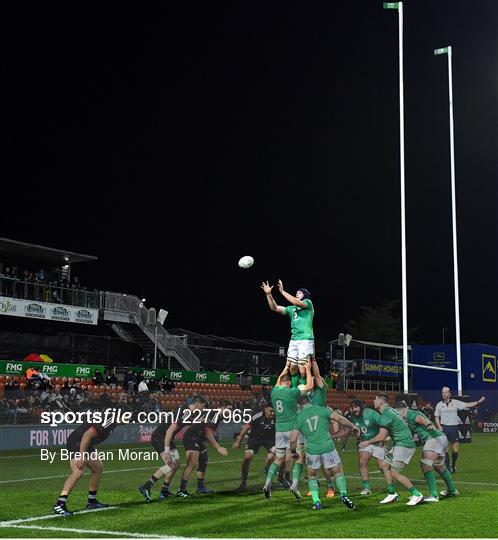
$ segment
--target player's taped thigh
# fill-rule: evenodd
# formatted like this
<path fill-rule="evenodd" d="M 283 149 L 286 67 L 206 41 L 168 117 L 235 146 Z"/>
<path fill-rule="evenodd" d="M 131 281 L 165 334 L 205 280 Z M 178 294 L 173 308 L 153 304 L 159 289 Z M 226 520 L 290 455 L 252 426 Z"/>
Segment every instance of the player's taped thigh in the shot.
<path fill-rule="evenodd" d="M 205 450 L 199 455 L 198 466 L 197 471 L 203 473 L 205 472 L 208 464 L 208 454 L 207 450 Z"/>
<path fill-rule="evenodd" d="M 287 448 L 276 448 L 275 450 L 275 454 L 277 458 L 284 458 L 286 454 Z"/>
<path fill-rule="evenodd" d="M 406 465 L 403 461 L 395 460 L 397 461 L 392 461 L 390 464 L 392 469 L 393 469 L 398 472 L 401 472 L 404 468 Z"/>
<path fill-rule="evenodd" d="M 165 475 L 172 471 L 172 468 L 168 465 L 166 464 L 159 468 Z"/>
<path fill-rule="evenodd" d="M 445 466 L 445 458 L 442 456 L 438 456 L 433 462 L 434 466 L 439 466 L 437 467 Z"/>
<path fill-rule="evenodd" d="M 428 466 L 432 468 L 434 464 L 434 460 L 423 458 L 420 459 L 421 464 L 427 465 Z"/>

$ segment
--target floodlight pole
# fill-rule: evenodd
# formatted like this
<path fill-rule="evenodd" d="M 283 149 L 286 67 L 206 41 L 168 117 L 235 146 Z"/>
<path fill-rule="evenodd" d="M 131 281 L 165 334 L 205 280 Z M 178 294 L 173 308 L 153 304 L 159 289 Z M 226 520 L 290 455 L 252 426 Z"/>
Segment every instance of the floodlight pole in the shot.
<path fill-rule="evenodd" d="M 447 54 L 448 62 L 448 76 L 449 114 L 450 136 L 450 159 L 451 181 L 452 226 L 453 250 L 454 289 L 455 317 L 456 337 L 457 378 L 458 397 L 462 395 L 462 370 L 461 347 L 460 324 L 459 289 L 458 255 L 457 248 L 456 202 L 455 166 L 454 145 L 454 128 L 453 105 L 452 61 L 452 46 L 446 47 L 434 50 L 434 55 L 438 55 Z"/>
<path fill-rule="evenodd" d="M 157 328 L 159 323 L 156 320 L 155 324 L 155 328 L 154 347 L 154 354 L 153 365 L 153 369 L 156 369 L 157 367 Z"/>
<path fill-rule="evenodd" d="M 398 13 L 399 29 L 399 96 L 400 118 L 400 176 L 401 198 L 401 251 L 402 273 L 402 317 L 403 339 L 403 389 L 405 394 L 409 392 L 408 377 L 408 338 L 407 315 L 407 287 L 406 254 L 406 222 L 405 199 L 405 162 L 404 139 L 404 94 L 403 61 L 403 2 L 385 2 L 383 5 L 384 9 L 397 9 Z"/>

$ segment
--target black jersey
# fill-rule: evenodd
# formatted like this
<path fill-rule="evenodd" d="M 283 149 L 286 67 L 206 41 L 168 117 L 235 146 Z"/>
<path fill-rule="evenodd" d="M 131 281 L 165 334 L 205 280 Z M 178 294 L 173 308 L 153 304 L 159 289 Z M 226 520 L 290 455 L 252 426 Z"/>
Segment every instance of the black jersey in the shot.
<path fill-rule="evenodd" d="M 85 422 L 77 427 L 69 436 L 67 440 L 67 448 L 71 451 L 79 451 L 82 438 L 87 431 L 92 428 L 94 431 L 95 436 L 91 439 L 88 450 L 91 451 L 99 444 L 106 440 L 112 432 L 117 427 L 117 423 L 104 424 L 100 423 L 91 423 Z"/>
<path fill-rule="evenodd" d="M 172 424 L 172 423 L 176 423 L 176 428 L 171 441 L 173 445 L 174 437 L 186 424 L 185 422 L 189 420 L 190 414 L 190 409 L 185 406 L 179 406 L 173 410 L 171 415 L 168 415 L 168 421 L 163 423 L 159 424 L 154 431 L 151 436 L 151 441 L 163 441 L 167 431 Z"/>
<path fill-rule="evenodd" d="M 262 439 L 273 439 L 275 436 L 275 418 L 269 418 L 265 415 L 264 411 L 260 411 L 253 414 L 250 423 L 251 430 L 249 435 L 251 438 L 256 437 Z"/>

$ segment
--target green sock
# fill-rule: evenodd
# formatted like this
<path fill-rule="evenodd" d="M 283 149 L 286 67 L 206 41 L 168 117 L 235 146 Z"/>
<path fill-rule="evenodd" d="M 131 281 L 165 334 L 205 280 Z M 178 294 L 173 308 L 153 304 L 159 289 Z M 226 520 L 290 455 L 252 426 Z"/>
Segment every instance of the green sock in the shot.
<path fill-rule="evenodd" d="M 296 387 L 300 384 L 299 379 L 300 381 L 300 377 L 299 373 L 295 373 L 297 374 L 291 375 L 291 388 L 298 388 Z"/>
<path fill-rule="evenodd" d="M 366 481 L 362 481 L 363 488 L 366 490 L 371 491 L 371 486 L 369 481 L 368 480 Z"/>
<path fill-rule="evenodd" d="M 442 478 L 446 484 L 447 488 L 450 493 L 452 493 L 457 490 L 453 482 L 451 474 L 448 469 L 445 468 L 444 471 L 439 473 Z"/>
<path fill-rule="evenodd" d="M 298 463 L 294 463 L 292 470 L 292 476 L 293 482 L 295 482 L 299 480 L 302 470 L 303 467 L 302 464 Z"/>
<path fill-rule="evenodd" d="M 347 496 L 347 484 L 345 476 L 341 474 L 341 475 L 336 476 L 335 480 L 339 490 L 341 496 Z"/>
<path fill-rule="evenodd" d="M 334 480 L 331 476 L 330 480 L 327 481 L 327 487 L 335 490 L 335 487 Z"/>
<path fill-rule="evenodd" d="M 308 482 L 309 489 L 312 497 L 313 503 L 320 502 L 318 489 L 318 483 L 316 479 L 309 479 Z"/>
<path fill-rule="evenodd" d="M 267 476 L 267 480 L 271 481 L 274 476 L 277 472 L 279 467 L 276 463 L 272 463 L 269 468 L 268 471 Z"/>
<path fill-rule="evenodd" d="M 421 494 L 415 486 L 414 485 L 411 489 L 410 487 L 410 492 L 412 496 L 421 496 Z"/>
<path fill-rule="evenodd" d="M 395 484 L 393 483 L 389 483 L 391 484 L 387 484 L 387 488 L 388 494 L 394 494 L 396 493 Z"/>
<path fill-rule="evenodd" d="M 438 496 L 436 481 L 436 478 L 433 471 L 431 470 L 424 473 L 424 474 L 431 496 L 437 498 Z"/>

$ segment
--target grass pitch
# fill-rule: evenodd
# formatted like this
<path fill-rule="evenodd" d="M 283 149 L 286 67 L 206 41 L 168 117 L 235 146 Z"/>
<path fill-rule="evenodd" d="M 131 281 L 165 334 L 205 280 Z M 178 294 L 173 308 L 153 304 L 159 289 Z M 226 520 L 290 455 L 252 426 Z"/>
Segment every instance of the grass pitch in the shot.
<path fill-rule="evenodd" d="M 359 508 L 356 512 L 349 511 L 336 497 L 331 499 L 322 498 L 323 508 L 320 512 L 312 511 L 309 497 L 299 504 L 287 490 L 276 487 L 270 500 L 264 498 L 260 490 L 264 481 L 262 453 L 253 461 L 248 483 L 250 490 L 243 495 L 235 492 L 240 480 L 240 468 L 243 451 L 231 452 L 225 459 L 209 448 L 210 458 L 205 484 L 217 491 L 214 495 L 158 501 L 159 485 L 154 487 L 155 502 L 146 505 L 137 488 L 160 464 L 148 461 L 107 461 L 98 497 L 115 508 L 78 514 L 68 518 L 52 515 L 51 510 L 69 470 L 68 464 L 57 459 L 52 465 L 40 461 L 40 454 L 32 451 L 3 453 L 0 457 L 0 537 L 109 537 L 155 537 L 176 536 L 211 537 L 444 537 L 498 537 L 498 434 L 475 434 L 471 445 L 461 445 L 458 471 L 453 478 L 462 496 L 443 500 L 438 503 L 407 507 L 408 493 L 399 485 L 400 502 L 385 506 L 377 504 L 384 497 L 385 483 L 371 461 L 373 495 L 366 497 L 358 495 L 361 488 L 353 440 L 341 455 L 348 480 L 349 494 Z M 419 447 L 406 472 L 424 494 L 428 493 L 419 465 L 420 451 Z M 84 510 L 87 485 L 85 476 L 69 499 L 68 506 L 72 511 Z M 180 478 L 178 473 L 170 488 L 176 492 Z M 194 493 L 196 481 L 192 478 L 188 489 Z M 301 492 L 306 493 L 308 484 L 302 479 Z M 224 446 L 231 447 L 231 441 L 226 441 Z M 139 449 L 151 449 L 146 444 Z"/>

